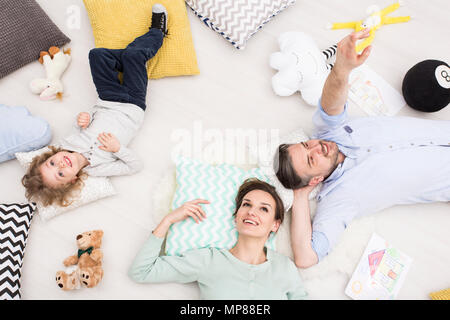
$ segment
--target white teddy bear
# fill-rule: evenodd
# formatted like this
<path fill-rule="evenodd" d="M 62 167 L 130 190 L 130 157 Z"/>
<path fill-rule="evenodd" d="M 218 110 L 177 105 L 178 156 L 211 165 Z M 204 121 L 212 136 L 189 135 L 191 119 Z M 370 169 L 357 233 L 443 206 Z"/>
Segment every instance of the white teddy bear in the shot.
<path fill-rule="evenodd" d="M 277 95 L 284 96 L 289 96 L 300 90 L 303 99 L 310 105 L 317 106 L 320 98 L 325 81 L 333 65 L 326 61 L 336 54 L 337 47 L 336 44 L 321 52 L 312 38 L 308 35 L 302 32 L 285 32 L 279 36 L 278 40 L 280 51 L 271 54 L 270 59 L 270 66 L 278 71 L 272 78 L 272 88 Z"/>
<path fill-rule="evenodd" d="M 61 98 L 63 91 L 63 85 L 60 79 L 62 75 L 67 68 L 71 60 L 70 49 L 62 51 L 57 47 L 51 47 L 48 52 L 46 51 L 41 51 L 39 61 L 44 67 L 46 74 L 46 78 L 38 78 L 31 81 L 30 86 L 31 91 L 35 94 L 39 94 L 41 100 L 52 100 L 57 97 Z"/>

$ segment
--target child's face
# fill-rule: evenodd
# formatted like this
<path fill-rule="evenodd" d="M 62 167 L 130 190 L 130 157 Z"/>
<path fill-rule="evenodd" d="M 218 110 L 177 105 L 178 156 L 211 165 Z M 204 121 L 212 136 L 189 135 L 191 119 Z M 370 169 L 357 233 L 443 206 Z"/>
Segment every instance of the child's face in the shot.
<path fill-rule="evenodd" d="M 76 153 L 73 153 L 65 151 L 60 151 L 47 159 L 44 163 L 41 164 L 40 169 L 44 182 L 47 185 L 54 188 L 57 187 L 62 186 L 68 183 L 72 183 L 76 181 L 78 177 L 77 176 L 78 173 L 82 168 L 80 164 L 79 158 Z"/>

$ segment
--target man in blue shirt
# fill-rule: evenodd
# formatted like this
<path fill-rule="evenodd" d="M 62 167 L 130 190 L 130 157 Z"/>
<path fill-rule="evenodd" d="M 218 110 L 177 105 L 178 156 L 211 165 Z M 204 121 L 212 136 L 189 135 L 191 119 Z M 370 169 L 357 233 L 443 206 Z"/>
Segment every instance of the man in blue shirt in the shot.
<path fill-rule="evenodd" d="M 286 188 L 294 189 L 294 200 L 292 208 L 291 237 L 295 263 L 299 268 L 306 268 L 317 263 L 333 249 L 346 227 L 354 218 L 369 214 L 397 204 L 407 204 L 440 201 L 450 201 L 450 121 L 436 121 L 405 117 L 368 117 L 351 120 L 347 115 L 348 78 L 351 71 L 362 64 L 370 54 L 371 46 L 367 47 L 360 55 L 355 50 L 356 42 L 367 37 L 369 33 L 369 29 L 353 33 L 339 42 L 335 65 L 325 83 L 318 109 L 313 118 L 316 129 L 314 139 L 296 144 L 280 146 L 275 170 L 280 181 Z M 317 212 L 311 225 L 308 195 L 321 181 L 323 185 L 317 197 Z"/>

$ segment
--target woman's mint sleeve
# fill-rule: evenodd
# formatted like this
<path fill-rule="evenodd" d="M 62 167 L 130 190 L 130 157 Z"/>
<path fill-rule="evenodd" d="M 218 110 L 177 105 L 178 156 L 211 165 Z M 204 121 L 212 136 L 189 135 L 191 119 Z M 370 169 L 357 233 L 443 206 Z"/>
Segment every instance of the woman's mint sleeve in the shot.
<path fill-rule="evenodd" d="M 290 260 L 289 261 L 289 265 L 287 268 L 287 273 L 292 280 L 291 281 L 291 287 L 287 294 L 288 301 L 289 300 L 303 300 L 308 299 L 308 294 L 303 284 L 303 280 L 301 278 L 297 268 L 294 263 Z"/>
<path fill-rule="evenodd" d="M 190 250 L 180 256 L 158 256 L 164 239 L 156 237 L 152 233 L 144 245 L 138 253 L 133 262 L 128 274 L 131 279 L 139 283 L 153 283 L 174 282 L 185 283 L 197 281 L 205 268 L 208 266 L 211 256 L 209 249 Z"/>

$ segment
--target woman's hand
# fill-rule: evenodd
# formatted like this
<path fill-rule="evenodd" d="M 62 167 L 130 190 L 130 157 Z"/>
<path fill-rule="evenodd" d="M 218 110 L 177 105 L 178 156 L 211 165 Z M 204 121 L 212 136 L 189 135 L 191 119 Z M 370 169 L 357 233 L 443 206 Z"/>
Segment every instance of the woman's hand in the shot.
<path fill-rule="evenodd" d="M 102 150 L 114 153 L 119 151 L 120 149 L 120 143 L 118 139 L 113 135 L 110 133 L 104 133 L 104 132 L 99 134 L 97 139 L 102 145 L 98 147 Z"/>
<path fill-rule="evenodd" d="M 171 224 L 184 220 L 189 217 L 192 217 L 197 224 L 202 221 L 206 218 L 206 214 L 202 208 L 199 204 L 207 204 L 211 203 L 207 200 L 201 199 L 197 199 L 195 200 L 189 201 L 183 204 L 183 205 L 176 209 L 166 216 L 166 220 Z"/>
<path fill-rule="evenodd" d="M 153 235 L 159 238 L 164 238 L 168 230 L 173 223 L 184 220 L 189 217 L 191 217 L 198 223 L 207 217 L 205 213 L 199 204 L 201 203 L 205 204 L 209 204 L 210 202 L 206 200 L 200 199 L 189 201 L 184 204 L 167 215 L 153 231 Z"/>
<path fill-rule="evenodd" d="M 86 112 L 82 112 L 78 114 L 77 119 L 77 125 L 83 129 L 87 128 L 90 122 L 90 114 Z"/>

